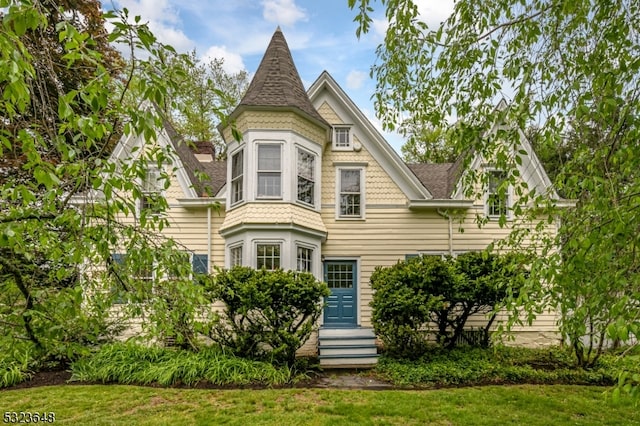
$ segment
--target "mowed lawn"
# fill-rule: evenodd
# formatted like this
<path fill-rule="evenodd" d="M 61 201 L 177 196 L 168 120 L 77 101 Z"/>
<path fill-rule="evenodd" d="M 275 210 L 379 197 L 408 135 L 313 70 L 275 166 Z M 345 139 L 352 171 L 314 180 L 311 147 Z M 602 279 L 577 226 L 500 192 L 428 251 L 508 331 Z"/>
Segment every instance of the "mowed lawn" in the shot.
<path fill-rule="evenodd" d="M 606 389 L 597 387 L 520 385 L 516 386 L 494 386 L 415 391 L 396 390 L 370 391 L 323 389 L 227 390 L 175 389 L 113 385 L 70 385 L 0 391 L 0 407 L 2 411 L 55 412 L 57 424 L 107 424 L 162 425 L 223 424 L 252 425 L 256 424 L 297 425 L 341 425 L 345 424 L 454 425 L 510 424 L 519 425 L 619 425 L 640 424 L 640 406 L 637 401 L 625 399 L 615 402 L 603 394 Z"/>

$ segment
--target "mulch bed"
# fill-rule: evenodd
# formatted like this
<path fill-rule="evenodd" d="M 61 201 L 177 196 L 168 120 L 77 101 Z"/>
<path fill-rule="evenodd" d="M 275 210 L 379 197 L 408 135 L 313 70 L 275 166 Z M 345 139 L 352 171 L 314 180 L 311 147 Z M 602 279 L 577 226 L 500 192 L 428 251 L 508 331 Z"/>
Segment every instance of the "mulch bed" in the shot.
<path fill-rule="evenodd" d="M 5 389 L 20 389 L 38 387 L 42 386 L 61 385 L 68 384 L 67 382 L 71 377 L 71 372 L 67 371 L 43 371 L 35 374 L 31 377 L 31 379 L 20 383 L 16 385 Z"/>
<path fill-rule="evenodd" d="M 365 383 L 368 379 L 358 374 L 358 370 L 346 370 L 330 370 L 323 372 L 313 372 L 310 378 L 293 384 L 270 386 L 258 384 L 244 385 L 224 385 L 214 384 L 204 380 L 194 385 L 187 385 L 179 383 L 172 386 L 167 386 L 156 384 L 145 384 L 140 386 L 159 388 L 200 389 L 271 389 L 302 388 L 330 388 L 363 389 L 389 388 L 393 386 L 379 382 L 375 383 Z M 33 388 L 45 386 L 66 385 L 86 385 L 105 384 L 101 382 L 89 382 L 69 381 L 72 372 L 66 371 L 41 371 L 36 373 L 28 380 L 7 388 L 0 388 L 0 392 L 10 390 Z"/>

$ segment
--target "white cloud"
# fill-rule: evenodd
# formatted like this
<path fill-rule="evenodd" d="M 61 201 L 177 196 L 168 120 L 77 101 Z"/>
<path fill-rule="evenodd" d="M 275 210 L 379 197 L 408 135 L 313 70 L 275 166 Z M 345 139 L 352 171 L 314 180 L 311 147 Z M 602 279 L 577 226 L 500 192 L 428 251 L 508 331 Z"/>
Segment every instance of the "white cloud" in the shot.
<path fill-rule="evenodd" d="M 136 16 L 141 16 L 141 23 L 148 23 L 150 29 L 160 42 L 171 45 L 178 51 L 187 51 L 195 48 L 195 42 L 188 37 L 180 27 L 182 23 L 177 9 L 170 4 L 169 0 L 119 0 L 116 5 L 120 9 L 126 8 L 129 12 L 129 20 L 133 23 Z"/>
<path fill-rule="evenodd" d="M 415 2 L 418 8 L 421 18 L 429 27 L 429 28 L 434 30 L 438 28 L 441 22 L 446 21 L 453 11 L 454 5 L 454 0 L 440 0 L 436 1 L 430 0 L 416 0 Z"/>
<path fill-rule="evenodd" d="M 388 20 L 384 19 L 379 19 L 373 18 L 372 20 L 371 27 L 375 36 L 382 39 L 385 37 L 387 29 L 389 26 Z"/>
<path fill-rule="evenodd" d="M 449 18 L 453 11 L 454 7 L 454 0 L 414 0 L 418 8 L 419 18 L 428 25 L 431 30 L 436 30 L 442 22 Z M 388 20 L 384 17 L 379 18 L 372 18 L 370 33 L 373 35 L 374 39 L 380 41 L 385 37 L 389 24 Z"/>
<path fill-rule="evenodd" d="M 147 21 L 154 22 L 168 22 L 175 23 L 179 22 L 178 14 L 175 8 L 171 7 L 168 0 L 118 0 L 117 5 L 119 9 L 128 9 L 130 17 L 141 16 L 143 22 Z"/>
<path fill-rule="evenodd" d="M 179 52 L 184 52 L 192 50 L 195 46 L 195 43 L 184 34 L 181 30 L 154 23 L 150 23 L 149 26 L 151 30 L 160 42 L 170 45 L 175 48 Z"/>
<path fill-rule="evenodd" d="M 295 4 L 295 0 L 262 0 L 263 10 L 263 17 L 268 21 L 278 25 L 291 26 L 299 21 L 307 21 L 307 15 L 305 10 L 300 8 Z"/>
<path fill-rule="evenodd" d="M 224 60 L 223 65 L 223 69 L 228 73 L 236 73 L 240 71 L 245 70 L 245 66 L 242 57 L 238 54 L 230 51 L 224 46 L 210 46 L 202 57 L 201 60 L 207 61 L 215 58 Z"/>
<path fill-rule="evenodd" d="M 360 89 L 368 76 L 366 72 L 361 71 L 353 70 L 349 72 L 346 78 L 346 85 L 348 89 L 355 90 Z"/>

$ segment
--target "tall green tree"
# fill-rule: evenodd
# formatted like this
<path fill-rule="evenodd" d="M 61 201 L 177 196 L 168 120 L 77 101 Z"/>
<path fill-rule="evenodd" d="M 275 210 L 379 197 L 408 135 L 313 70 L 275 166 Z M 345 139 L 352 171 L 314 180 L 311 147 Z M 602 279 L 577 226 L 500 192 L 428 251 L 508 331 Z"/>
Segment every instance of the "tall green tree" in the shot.
<path fill-rule="evenodd" d="M 405 131 L 405 135 L 409 135 L 409 139 L 402 145 L 401 150 L 404 161 L 410 163 L 446 163 L 456 161 L 455 145 L 444 129 L 440 128 L 423 127 L 412 123 L 409 129 Z"/>
<path fill-rule="evenodd" d="M 184 54 L 175 54 L 162 59 L 159 68 L 171 73 L 173 85 L 170 89 L 163 106 L 163 110 L 178 132 L 186 139 L 192 141 L 212 141 L 218 156 L 224 157 L 226 150 L 226 146 L 217 129 L 222 117 L 228 116 L 239 103 L 249 84 L 248 73 L 243 70 L 235 73 L 225 72 L 223 59 L 199 59 L 195 50 Z"/>
<path fill-rule="evenodd" d="M 138 160 L 127 163 L 113 162 L 108 155 L 120 135 L 140 135 L 152 143 L 163 120 L 157 110 L 147 105 L 163 102 L 172 83 L 162 72 L 145 74 L 137 71 L 174 52 L 170 46 L 160 44 L 138 17 L 131 25 L 126 9 L 102 15 L 98 1 L 74 1 L 0 0 L 0 92 L 0 300 L 0 348 L 5 354 L 17 348 L 41 359 L 67 362 L 119 331 L 119 320 L 142 312 L 143 325 L 158 337 L 172 337 L 179 341 L 187 340 L 191 331 L 175 325 L 195 323 L 196 307 L 203 305 L 202 291 L 192 282 L 189 263 L 178 244 L 159 235 L 166 222 L 161 217 L 136 210 L 136 199 L 142 195 L 139 183 L 149 165 L 161 165 L 172 153 L 162 149 L 145 149 Z M 138 272 L 153 264 L 170 277 L 162 287 L 161 297 L 149 298 L 147 279 Z M 132 59 L 126 64 L 109 44 L 119 42 L 130 46 Z M 113 252 L 129 252 L 123 269 L 113 268 Z M 123 102 L 136 75 L 136 104 Z M 135 302 L 119 306 L 122 316 L 108 315 L 114 304 L 123 300 Z M 105 18 L 114 26 L 110 34 L 105 30 Z M 154 276 L 151 281 L 155 289 L 162 283 Z M 133 219 L 127 223 L 119 220 L 127 215 Z M 163 172 L 162 181 L 168 182 L 168 174 Z"/>
<path fill-rule="evenodd" d="M 579 362 L 586 367 L 596 361 L 608 338 L 626 340 L 640 329 L 639 219 L 640 189 L 638 148 L 640 109 L 640 39 L 640 4 L 633 0 L 593 1 L 546 0 L 518 1 L 513 0 L 457 1 L 450 17 L 436 28 L 428 28 L 413 0 L 381 0 L 381 6 L 389 24 L 383 44 L 378 47 L 378 62 L 371 70 L 378 83 L 375 97 L 377 110 L 387 128 L 396 128 L 401 115 L 426 125 L 451 127 L 458 152 L 473 151 L 494 160 L 496 167 L 511 171 L 518 160 L 516 131 L 536 124 L 541 145 L 561 148 L 570 133 L 579 141 L 571 157 L 561 166 L 556 183 L 560 191 L 572 194 L 578 200 L 575 208 L 562 213 L 545 204 L 544 197 L 518 184 L 518 176 L 510 172 L 507 178 L 520 196 L 513 210 L 527 220 L 539 218 L 540 210 L 530 211 L 528 205 L 549 208 L 547 220 L 567 214 L 557 239 L 542 235 L 529 246 L 538 254 L 527 286 L 515 301 L 511 321 L 521 321 L 523 309 L 530 321 L 547 305 L 560 310 L 560 332 L 575 350 Z M 370 30 L 374 4 L 368 0 L 349 0 L 349 5 L 357 10 L 357 35 Z M 536 238 L 528 228 L 511 235 L 511 247 L 521 246 L 525 238 Z M 469 194 L 479 177 L 470 172 L 465 181 Z M 509 98 L 506 108 L 494 108 L 501 97 Z"/>

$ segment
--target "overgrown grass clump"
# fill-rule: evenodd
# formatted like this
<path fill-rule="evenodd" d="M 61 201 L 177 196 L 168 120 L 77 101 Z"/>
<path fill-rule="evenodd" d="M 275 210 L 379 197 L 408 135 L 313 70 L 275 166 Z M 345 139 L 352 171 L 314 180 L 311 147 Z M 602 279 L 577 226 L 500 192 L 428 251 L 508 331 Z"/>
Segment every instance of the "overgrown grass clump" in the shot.
<path fill-rule="evenodd" d="M 611 385 L 617 381 L 619 373 L 624 370 L 636 372 L 640 372 L 640 367 L 636 357 L 620 357 L 614 354 L 603 355 L 597 365 L 590 369 L 583 369 L 577 366 L 571 352 L 560 348 L 534 349 L 515 347 L 498 347 L 489 349 L 462 347 L 451 350 L 434 348 L 417 360 L 397 359 L 386 356 L 381 357 L 375 372 L 396 385 L 405 386 L 433 387 L 458 385 L 531 383 L 538 384 Z"/>
<path fill-rule="evenodd" d="M 207 347 L 198 352 L 158 347 L 149 347 L 132 343 L 117 343 L 104 346 L 92 356 L 80 360 L 72 364 L 72 381 L 78 381 L 143 385 L 154 384 L 165 386 L 185 385 L 192 386 L 200 382 L 205 381 L 215 385 L 230 386 L 261 385 L 265 386 L 284 385 L 302 377 L 291 368 L 286 366 L 277 367 L 269 363 L 243 359 L 225 353 L 217 347 Z"/>
<path fill-rule="evenodd" d="M 28 341 L 18 345 L 11 345 L 9 339 L 0 339 L 0 367 L 0 388 L 10 387 L 18 384 L 31 378 L 33 372 L 37 367 L 38 363 L 32 346 Z"/>
<path fill-rule="evenodd" d="M 16 385 L 30 378 L 32 374 L 29 367 L 30 361 L 28 354 L 20 354 L 21 356 L 16 357 L 9 353 L 0 354 L 0 388 L 8 387 Z"/>

